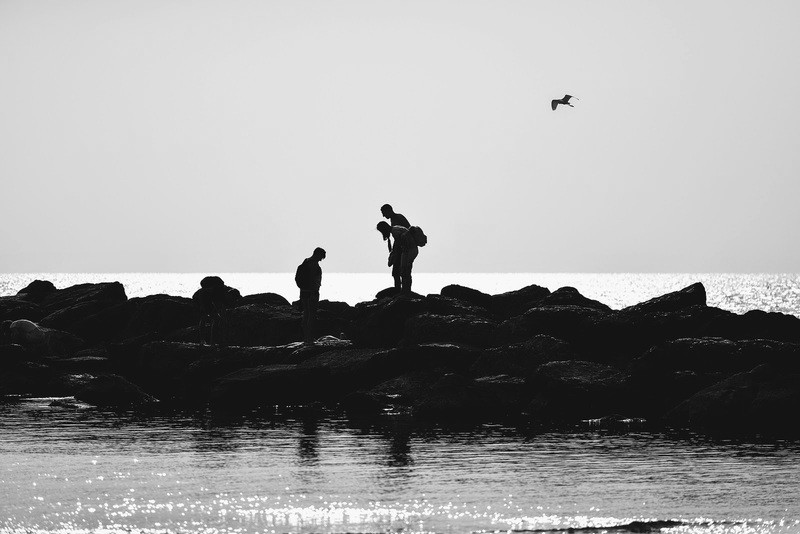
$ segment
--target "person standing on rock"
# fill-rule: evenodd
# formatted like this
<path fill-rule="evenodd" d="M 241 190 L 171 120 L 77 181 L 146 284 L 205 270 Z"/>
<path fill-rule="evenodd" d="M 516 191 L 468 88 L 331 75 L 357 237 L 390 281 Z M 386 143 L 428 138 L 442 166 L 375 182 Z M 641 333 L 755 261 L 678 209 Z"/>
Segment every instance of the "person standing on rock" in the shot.
<path fill-rule="evenodd" d="M 394 246 L 393 251 L 399 249 L 399 253 L 395 253 L 399 260 L 393 266 L 393 276 L 394 274 L 394 267 L 396 264 L 398 268 L 397 272 L 400 283 L 395 286 L 406 294 L 411 291 L 412 278 L 411 274 L 414 261 L 418 254 L 419 250 L 418 246 L 409 228 L 397 225 L 391 227 L 386 221 L 382 221 L 377 224 L 377 230 L 381 233 L 384 240 L 388 241 L 391 237 L 394 241 Z M 393 260 L 390 254 L 390 262 Z"/>
<path fill-rule="evenodd" d="M 313 333 L 322 278 L 322 272 L 319 262 L 327 257 L 324 249 L 317 247 L 309 258 L 306 258 L 297 268 L 295 277 L 295 281 L 300 291 L 300 304 L 303 312 L 302 325 L 304 338 L 304 342 L 310 343 L 314 341 Z"/>
<path fill-rule="evenodd" d="M 389 253 L 388 265 L 392 268 L 392 276 L 394 280 L 394 286 L 397 290 L 401 290 L 402 285 L 400 267 L 401 255 L 401 251 L 395 239 L 394 244 L 389 239 L 384 238 L 387 242 Z M 391 205 L 385 203 L 381 208 L 381 212 L 384 218 L 390 219 L 390 227 L 398 226 L 406 228 L 410 228 L 410 224 L 406 217 L 399 213 L 395 213 Z"/>

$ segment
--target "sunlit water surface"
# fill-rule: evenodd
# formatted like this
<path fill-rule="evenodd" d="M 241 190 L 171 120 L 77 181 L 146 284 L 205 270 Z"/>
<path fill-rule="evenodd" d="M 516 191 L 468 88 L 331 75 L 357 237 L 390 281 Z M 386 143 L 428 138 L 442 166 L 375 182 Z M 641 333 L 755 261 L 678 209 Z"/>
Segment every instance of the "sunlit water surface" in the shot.
<path fill-rule="evenodd" d="M 623 525 L 635 520 L 680 520 L 664 532 L 699 533 L 800 533 L 800 444 L 795 442 L 713 441 L 701 437 L 652 434 L 612 434 L 599 432 L 535 434 L 497 424 L 458 429 L 414 426 L 400 416 L 387 416 L 367 422 L 355 422 L 331 413 L 260 414 L 227 419 L 206 415 L 148 416 L 48 407 L 49 399 L 30 399 L 0 405 L 0 532 L 451 532 L 455 533 L 517 529 L 558 529 Z"/>
<path fill-rule="evenodd" d="M 456 283 L 494 294 L 517 289 L 534 283 L 554 290 L 563 286 L 572 286 L 588 297 L 605 303 L 617 309 L 685 287 L 693 282 L 703 282 L 707 292 L 708 304 L 740 313 L 755 309 L 800 315 L 800 274 L 640 273 L 414 273 L 414 290 L 420 294 L 439 293 L 443 286 Z M 199 288 L 199 282 L 205 274 L 192 273 L 0 273 L 0 295 L 13 295 L 35 279 L 50 280 L 59 288 L 85 282 L 118 281 L 124 284 L 128 297 L 139 297 L 160 293 L 189 297 Z M 373 299 L 378 291 L 393 283 L 388 273 L 324 273 L 321 299 L 344 301 L 352 304 Z M 291 301 L 297 299 L 297 292 L 292 273 L 220 273 L 227 284 L 240 290 L 243 295 L 267 292 L 279 293 Z"/>

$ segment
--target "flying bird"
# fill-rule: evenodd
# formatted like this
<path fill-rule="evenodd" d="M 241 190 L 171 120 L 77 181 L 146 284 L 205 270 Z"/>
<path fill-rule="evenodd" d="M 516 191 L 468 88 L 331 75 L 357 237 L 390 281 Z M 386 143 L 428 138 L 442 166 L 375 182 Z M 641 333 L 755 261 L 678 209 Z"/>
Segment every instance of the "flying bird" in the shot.
<path fill-rule="evenodd" d="M 555 99 L 551 101 L 551 104 L 552 110 L 556 110 L 557 105 L 560 104 L 566 105 L 571 107 L 575 107 L 573 105 L 569 103 L 570 98 L 574 98 L 577 100 L 579 99 L 570 95 L 566 94 L 562 99 Z"/>

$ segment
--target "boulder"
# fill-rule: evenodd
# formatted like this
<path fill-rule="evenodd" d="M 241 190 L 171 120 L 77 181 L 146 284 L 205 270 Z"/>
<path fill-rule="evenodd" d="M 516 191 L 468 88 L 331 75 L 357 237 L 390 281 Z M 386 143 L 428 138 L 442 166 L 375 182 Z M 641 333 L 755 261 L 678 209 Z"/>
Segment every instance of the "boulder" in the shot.
<path fill-rule="evenodd" d="M 570 305 L 586 308 L 593 308 L 602 311 L 611 311 L 610 307 L 598 301 L 586 297 L 579 293 L 576 288 L 567 286 L 560 288 L 546 296 L 540 301 L 539 306 Z"/>
<path fill-rule="evenodd" d="M 298 365 L 298 369 L 308 369 L 317 371 L 321 375 L 328 375 L 317 397 L 340 399 L 356 390 L 370 387 L 398 373 L 398 360 L 390 349 L 372 348 L 354 349 L 331 350 L 305 360 Z"/>
<path fill-rule="evenodd" d="M 354 318 L 351 323 L 348 334 L 356 345 L 362 347 L 395 347 L 404 335 L 405 321 L 411 317 L 427 311 L 427 306 L 424 298 L 400 294 L 398 296 L 357 304 L 355 308 Z"/>
<path fill-rule="evenodd" d="M 449 343 L 426 343 L 418 345 L 403 346 L 390 353 L 396 363 L 397 374 L 421 371 L 428 372 L 434 372 L 440 375 L 450 373 L 465 374 L 470 367 L 474 364 L 481 351 L 473 348 Z"/>
<path fill-rule="evenodd" d="M 270 346 L 281 345 L 302 339 L 301 313 L 289 307 L 253 304 L 248 304 L 225 311 L 225 320 L 220 332 L 220 338 L 224 344 L 243 346 Z"/>
<path fill-rule="evenodd" d="M 510 318 L 524 313 L 528 310 L 540 304 L 542 300 L 550 294 L 550 291 L 546 288 L 535 285 L 529 285 L 521 289 L 493 295 L 491 299 L 490 310 L 495 316 L 503 318 Z"/>
<path fill-rule="evenodd" d="M 74 395 L 77 400 L 100 407 L 119 408 L 140 408 L 155 405 L 158 400 L 121 376 L 115 375 L 102 375 L 93 379 Z"/>
<path fill-rule="evenodd" d="M 239 410 L 245 410 L 272 405 L 307 404 L 318 400 L 324 396 L 329 375 L 326 369 L 319 367 L 309 367 L 301 368 L 293 364 L 275 364 L 242 369 L 226 375 L 214 381 L 210 400 L 213 405 Z"/>
<path fill-rule="evenodd" d="M 507 375 L 518 377 L 530 377 L 541 364 L 552 361 L 564 361 L 577 359 L 577 355 L 569 344 L 559 339 L 545 335 L 537 335 L 527 340 L 522 342 L 489 349 L 481 353 L 469 370 L 471 376 Z"/>
<path fill-rule="evenodd" d="M 588 328 L 592 323 L 606 316 L 607 312 L 591 307 L 585 307 L 574 305 L 548 305 L 530 309 L 520 316 L 516 316 L 501 323 L 496 329 L 492 343 L 495 347 L 521 342 L 541 334 L 555 337 L 567 341 L 576 340 L 585 336 Z"/>
<path fill-rule="evenodd" d="M 800 373 L 785 373 L 765 363 L 748 372 L 740 373 L 727 378 L 698 392 L 677 406 L 667 414 L 667 421 L 678 426 L 685 426 L 704 431 L 732 433 L 748 432 L 763 432 L 774 434 L 800 436 L 800 430 L 794 418 L 800 409 Z"/>
<path fill-rule="evenodd" d="M 489 345 L 496 324 L 492 321 L 475 317 L 451 315 L 438 315 L 430 313 L 424 313 L 408 319 L 405 324 L 405 335 L 403 339 L 403 344 L 420 344 L 432 342 L 442 342 L 459 344 L 476 347 L 485 347 Z"/>
<path fill-rule="evenodd" d="M 492 296 L 474 289 L 456 284 L 444 286 L 439 293 L 444 297 L 458 300 L 488 310 L 491 306 Z"/>
<path fill-rule="evenodd" d="M 586 323 L 582 324 L 579 336 L 572 339 L 578 351 L 590 355 L 591 359 L 625 365 L 654 345 L 676 339 L 701 337 L 706 325 L 714 319 L 732 313 L 717 308 L 700 305 L 693 305 L 672 311 L 656 311 L 639 308 L 628 308 L 618 311 L 587 318 Z"/>
<path fill-rule="evenodd" d="M 656 297 L 649 300 L 623 309 L 622 311 L 628 313 L 673 312 L 691 306 L 706 306 L 706 292 L 703 284 L 698 282 L 680 290 Z"/>
<path fill-rule="evenodd" d="M 258 294 L 246 295 L 236 302 L 236 306 L 242 306 L 254 304 L 277 307 L 284 306 L 290 306 L 290 302 L 284 297 L 275 293 L 262 293 Z"/>
<path fill-rule="evenodd" d="M 127 300 L 124 288 L 120 282 L 108 282 L 92 284 L 81 284 L 48 293 L 42 299 L 40 303 L 45 310 L 49 314 L 75 306 L 94 304 L 100 307 L 121 303 Z"/>
<path fill-rule="evenodd" d="M 740 349 L 735 342 L 720 338 L 683 338 L 660 344 L 649 349 L 641 356 L 633 360 L 629 367 L 631 374 L 637 377 L 657 378 L 662 375 L 679 371 L 689 371 L 706 374 L 722 374 L 728 376 L 743 370 L 743 366 L 747 364 L 742 356 Z"/>
<path fill-rule="evenodd" d="M 451 315 L 463 317 L 470 317 L 486 319 L 490 319 L 490 314 L 488 309 L 456 298 L 432 294 L 425 297 L 426 309 L 431 313 L 439 315 Z"/>
<path fill-rule="evenodd" d="M 702 332 L 706 335 L 723 337 L 732 340 L 765 339 L 788 342 L 800 342 L 800 318 L 792 315 L 775 312 L 767 312 L 759 310 L 753 310 L 741 315 L 735 314 L 729 314 L 718 317 L 708 323 Z"/>
<path fill-rule="evenodd" d="M 69 333 L 43 327 L 28 320 L 22 319 L 11 322 L 7 325 L 9 341 L 22 346 L 32 355 L 36 355 L 40 357 L 70 355 L 83 347 L 85 341 Z"/>
<path fill-rule="evenodd" d="M 53 283 L 49 281 L 35 280 L 17 293 L 17 296 L 28 301 L 36 303 L 41 303 L 46 298 L 57 291 L 57 289 Z"/>
<path fill-rule="evenodd" d="M 528 381 L 529 386 L 535 393 L 531 402 L 525 410 L 535 422 L 577 422 L 584 419 L 598 418 L 609 414 L 620 413 L 636 415 L 636 399 L 630 395 L 628 384 L 629 378 L 627 374 L 617 369 L 596 362 L 572 361 L 549 362 L 541 365 Z"/>
<path fill-rule="evenodd" d="M 39 321 L 44 315 L 44 310 L 36 303 L 17 296 L 9 296 L 5 297 L 0 297 L 0 321 L 26 319 L 32 321 Z"/>

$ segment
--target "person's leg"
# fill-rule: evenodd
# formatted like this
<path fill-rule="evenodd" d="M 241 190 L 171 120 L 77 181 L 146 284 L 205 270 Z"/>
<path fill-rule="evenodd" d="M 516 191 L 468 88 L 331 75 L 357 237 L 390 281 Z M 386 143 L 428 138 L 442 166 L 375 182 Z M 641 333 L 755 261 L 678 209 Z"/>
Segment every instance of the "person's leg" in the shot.
<path fill-rule="evenodd" d="M 410 247 L 402 252 L 402 269 L 404 281 L 403 286 L 403 292 L 411 292 L 412 280 L 412 274 L 413 263 L 418 254 L 418 247 Z"/>
<path fill-rule="evenodd" d="M 309 343 L 314 341 L 314 332 L 317 308 L 319 300 L 319 292 L 310 292 L 309 296 L 306 303 L 306 308 L 304 312 L 306 319 L 304 335 L 304 341 L 309 342 Z"/>
<path fill-rule="evenodd" d="M 391 253 L 391 256 L 393 260 L 392 267 L 392 276 L 394 280 L 394 288 L 400 290 L 401 288 L 401 269 L 402 255 L 399 247 L 395 246 Z"/>

